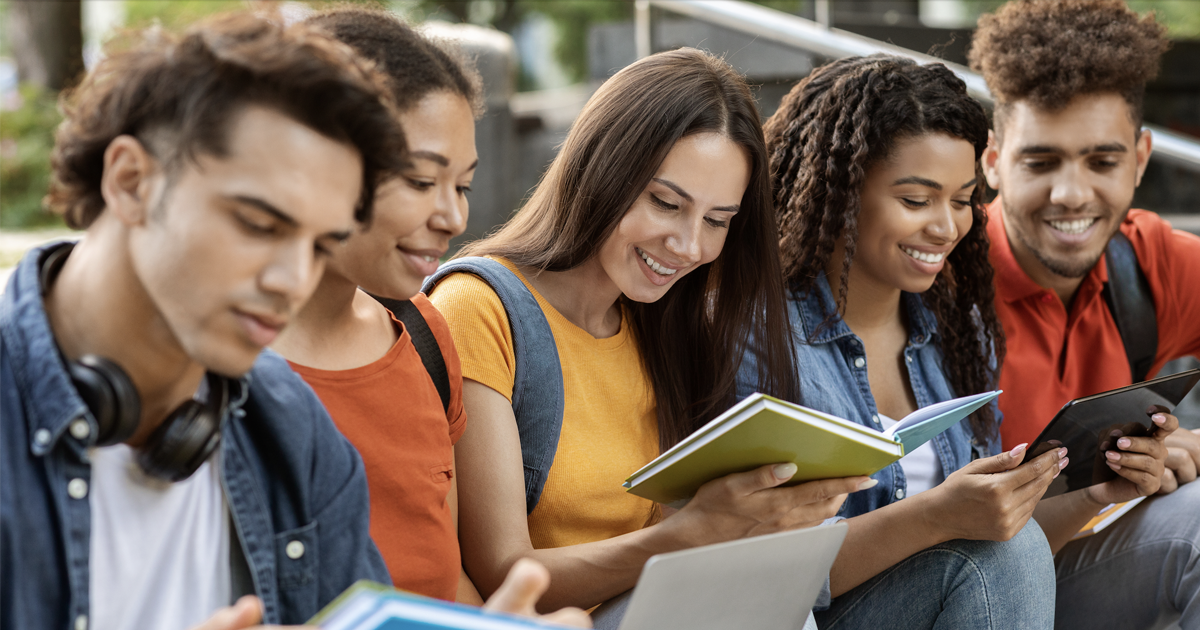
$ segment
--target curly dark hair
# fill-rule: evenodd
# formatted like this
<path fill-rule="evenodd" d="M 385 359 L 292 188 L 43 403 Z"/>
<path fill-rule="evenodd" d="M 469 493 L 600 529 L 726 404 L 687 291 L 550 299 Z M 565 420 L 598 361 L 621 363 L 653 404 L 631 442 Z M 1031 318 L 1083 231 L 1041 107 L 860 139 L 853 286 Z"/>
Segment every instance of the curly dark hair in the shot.
<path fill-rule="evenodd" d="M 988 119 L 981 105 L 968 96 L 965 84 L 942 64 L 919 65 L 908 59 L 886 55 L 840 59 L 818 69 L 791 90 L 765 126 L 774 196 L 780 222 L 780 245 L 786 282 L 791 290 L 802 295 L 812 290 L 824 273 L 840 237 L 845 249 L 836 301 L 838 314 L 845 310 L 849 269 L 856 249 L 861 190 L 870 167 L 888 158 L 899 139 L 940 132 L 970 142 L 975 149 L 977 185 L 971 199 L 973 224 L 949 256 L 944 268 L 922 299 L 938 319 L 937 343 L 943 355 L 943 368 L 957 396 L 993 390 L 1005 349 L 1004 336 L 994 308 L 993 270 L 988 259 L 987 216 L 982 204 L 983 180 L 978 161 L 987 144 Z M 972 427 L 978 437 L 993 437 L 995 417 L 990 406 L 972 415 Z M 827 313 L 827 324 L 837 313 Z M 989 361 L 994 350 L 996 362 Z"/>
<path fill-rule="evenodd" d="M 58 129 L 52 157 L 53 177 L 47 201 L 74 228 L 87 228 L 105 208 L 100 189 L 106 149 L 116 137 L 128 134 L 138 139 L 171 173 L 184 160 L 203 155 L 226 156 L 229 127 L 239 111 L 252 104 L 273 108 L 327 137 L 354 147 L 364 161 L 361 193 L 354 217 L 361 222 L 369 221 L 376 186 L 400 171 L 406 162 L 406 143 L 384 76 L 345 45 L 312 28 L 299 25 L 287 27 L 273 18 L 239 11 L 200 22 L 178 36 L 156 27 L 111 42 L 107 55 L 61 103 L 66 117 Z"/>
<path fill-rule="evenodd" d="M 319 13 L 305 20 L 306 24 L 320 28 L 377 64 L 389 77 L 394 100 L 401 111 L 408 111 L 427 95 L 439 91 L 448 91 L 463 97 L 470 105 L 477 119 L 483 112 L 483 92 L 481 78 L 474 66 L 459 49 L 424 36 L 390 12 L 358 6 L 342 6 Z"/>
<path fill-rule="evenodd" d="M 982 74 L 997 103 L 996 120 L 998 133 L 1009 105 L 1025 99 L 1037 107 L 1053 111 L 1062 108 L 1076 95 L 1110 92 L 1120 93 L 1129 105 L 1132 120 L 1140 129 L 1145 85 L 1158 74 L 1161 56 L 1169 46 L 1165 27 L 1156 22 L 1152 13 L 1141 18 L 1121 0 L 1012 0 L 995 12 L 981 17 L 968 54 L 971 68 Z"/>

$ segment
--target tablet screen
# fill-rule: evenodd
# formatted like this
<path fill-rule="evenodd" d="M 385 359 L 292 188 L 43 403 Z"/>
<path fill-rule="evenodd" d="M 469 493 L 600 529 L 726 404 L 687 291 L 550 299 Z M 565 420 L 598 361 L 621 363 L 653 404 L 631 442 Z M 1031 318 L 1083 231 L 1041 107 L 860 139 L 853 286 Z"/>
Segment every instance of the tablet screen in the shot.
<path fill-rule="evenodd" d="M 1151 433 L 1153 424 L 1147 411 L 1152 405 L 1160 405 L 1172 410 L 1200 380 L 1200 368 L 1074 400 L 1067 403 L 1028 449 L 1024 462 L 1060 445 L 1067 448 L 1070 462 L 1045 493 L 1044 499 L 1114 479 L 1118 476 L 1106 463 L 1105 450 L 1117 450 L 1116 441 L 1123 436 L 1144 436 Z"/>

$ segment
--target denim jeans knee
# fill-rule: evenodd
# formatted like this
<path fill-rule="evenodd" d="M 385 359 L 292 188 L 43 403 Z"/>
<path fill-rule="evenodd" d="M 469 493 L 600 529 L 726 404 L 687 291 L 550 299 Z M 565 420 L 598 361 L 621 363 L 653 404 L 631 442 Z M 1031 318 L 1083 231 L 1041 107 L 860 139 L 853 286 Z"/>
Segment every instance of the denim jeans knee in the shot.
<path fill-rule="evenodd" d="M 821 630 L 888 627 L 919 628 L 975 628 L 986 629 L 1019 628 L 1035 630 L 1052 628 L 1055 608 L 1055 575 L 1053 561 L 1046 538 L 1033 519 L 1012 539 L 1005 542 L 954 540 L 918 552 L 858 587 L 836 598 L 828 610 L 816 613 Z"/>

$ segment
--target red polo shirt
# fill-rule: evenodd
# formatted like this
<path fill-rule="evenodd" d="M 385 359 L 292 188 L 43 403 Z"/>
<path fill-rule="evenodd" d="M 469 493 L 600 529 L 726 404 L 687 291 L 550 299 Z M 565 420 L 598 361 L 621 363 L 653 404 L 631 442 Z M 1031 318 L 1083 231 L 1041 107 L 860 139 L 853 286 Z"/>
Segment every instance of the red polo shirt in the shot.
<path fill-rule="evenodd" d="M 1000 431 L 1005 449 L 1033 440 L 1067 401 L 1127 385 L 1133 381 L 1120 335 L 1101 293 L 1107 278 L 1106 260 L 1102 258 L 1080 285 L 1069 312 L 1054 292 L 1035 283 L 1016 262 L 1006 234 L 999 198 L 989 206 L 990 259 L 995 269 L 997 311 L 1006 334 L 1007 352 L 998 387 L 1005 391 L 998 400 L 1004 416 Z M 1149 374 L 1156 374 L 1166 362 L 1179 357 L 1200 354 L 1200 237 L 1174 229 L 1152 212 L 1131 210 L 1120 229 L 1131 241 L 1155 301 L 1158 330 L 1158 352 Z"/>

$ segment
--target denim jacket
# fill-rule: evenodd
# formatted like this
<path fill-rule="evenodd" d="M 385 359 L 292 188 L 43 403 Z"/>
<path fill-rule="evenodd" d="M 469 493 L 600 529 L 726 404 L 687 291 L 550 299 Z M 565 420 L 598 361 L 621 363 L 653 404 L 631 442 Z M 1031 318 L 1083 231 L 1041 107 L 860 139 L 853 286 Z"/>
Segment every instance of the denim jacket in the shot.
<path fill-rule="evenodd" d="M 316 396 L 279 356 L 267 350 L 236 386 L 222 424 L 221 481 L 252 589 L 264 602 L 264 624 L 300 624 L 360 578 L 390 583 L 386 568 L 368 533 L 368 497 L 364 467 L 354 447 L 338 432 Z M 97 424 L 72 385 L 53 338 L 39 285 L 38 263 L 53 245 L 31 251 L 16 269 L 0 302 L 0 573 L 0 629 L 33 628 L 87 630 L 89 609 L 90 469 L 88 450 Z M 68 427 L 77 419 L 85 418 L 93 429 L 81 440 Z"/>
<path fill-rule="evenodd" d="M 838 315 L 822 328 L 827 314 L 836 312 L 836 304 L 826 279 L 820 278 L 813 290 L 806 294 L 792 293 L 788 300 L 789 316 L 796 339 L 796 351 L 802 398 L 798 403 L 882 431 L 874 398 L 870 390 L 865 352 L 862 342 Z M 908 344 L 904 351 L 909 380 L 919 408 L 956 398 L 943 370 L 935 316 L 923 303 L 919 294 L 902 293 L 901 305 L 907 310 L 909 326 Z M 999 430 L 989 439 L 976 438 L 968 420 L 964 420 L 932 439 L 944 478 L 976 458 L 1000 453 Z M 872 476 L 880 482 L 874 488 L 850 494 L 838 515 L 847 518 L 860 515 L 903 499 L 907 493 L 907 482 L 900 465 L 897 461 Z M 753 353 L 748 353 L 740 372 L 739 399 L 753 393 L 756 370 Z M 993 409 L 999 425 L 1000 413 L 993 401 Z"/>

